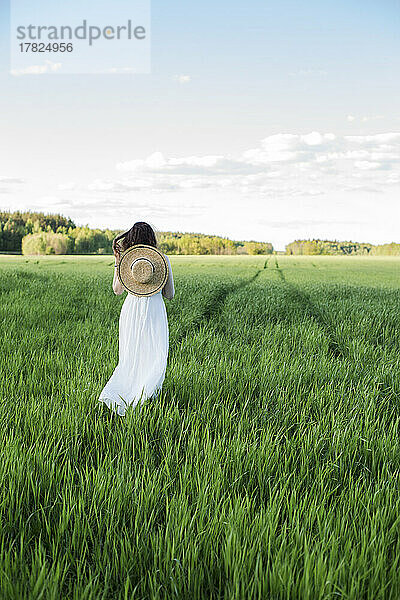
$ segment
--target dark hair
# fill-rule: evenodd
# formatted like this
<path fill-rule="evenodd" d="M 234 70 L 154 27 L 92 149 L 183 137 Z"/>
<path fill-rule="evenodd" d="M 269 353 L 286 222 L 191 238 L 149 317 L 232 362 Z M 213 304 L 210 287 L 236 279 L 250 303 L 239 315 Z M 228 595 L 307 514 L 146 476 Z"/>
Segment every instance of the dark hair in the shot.
<path fill-rule="evenodd" d="M 136 222 L 128 231 L 118 235 L 113 242 L 113 250 L 116 250 L 119 254 L 134 245 L 140 244 L 144 244 L 157 247 L 157 242 L 155 234 L 151 226 L 145 222 Z"/>

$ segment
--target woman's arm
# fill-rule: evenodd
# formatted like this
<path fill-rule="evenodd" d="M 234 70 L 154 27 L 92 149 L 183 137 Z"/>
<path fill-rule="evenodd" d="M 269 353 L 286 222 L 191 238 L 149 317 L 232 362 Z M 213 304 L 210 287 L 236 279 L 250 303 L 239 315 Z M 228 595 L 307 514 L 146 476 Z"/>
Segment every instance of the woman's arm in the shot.
<path fill-rule="evenodd" d="M 118 278 L 117 273 L 117 268 L 114 267 L 114 274 L 113 285 L 112 285 L 114 293 L 117 295 L 121 295 L 125 290 Z"/>
<path fill-rule="evenodd" d="M 121 295 L 125 289 L 122 285 L 118 278 L 117 272 L 118 268 L 114 266 L 114 275 L 112 287 L 115 294 L 117 295 Z M 119 254 L 119 253 L 114 250 L 113 252 L 115 258 L 114 265 L 118 264 L 120 259 Z"/>
<path fill-rule="evenodd" d="M 168 276 L 167 281 L 162 291 L 162 295 L 166 298 L 171 300 L 174 296 L 175 293 L 173 276 L 170 262 L 167 256 L 165 256 L 167 260 L 168 266 Z"/>

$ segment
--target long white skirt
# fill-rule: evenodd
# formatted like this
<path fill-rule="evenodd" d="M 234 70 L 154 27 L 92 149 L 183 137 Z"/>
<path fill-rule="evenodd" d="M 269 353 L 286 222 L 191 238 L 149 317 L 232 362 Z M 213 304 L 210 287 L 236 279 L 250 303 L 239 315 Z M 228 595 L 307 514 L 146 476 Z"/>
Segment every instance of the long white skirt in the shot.
<path fill-rule="evenodd" d="M 169 335 L 166 309 L 161 292 L 152 296 L 146 297 L 137 297 L 128 293 L 122 306 L 119 321 L 119 362 L 98 398 L 98 402 L 103 402 L 110 408 L 120 415 L 125 415 L 126 408 L 130 406 L 135 407 L 140 400 L 142 405 L 146 399 L 153 396 L 161 389 L 165 376 L 168 354 Z"/>

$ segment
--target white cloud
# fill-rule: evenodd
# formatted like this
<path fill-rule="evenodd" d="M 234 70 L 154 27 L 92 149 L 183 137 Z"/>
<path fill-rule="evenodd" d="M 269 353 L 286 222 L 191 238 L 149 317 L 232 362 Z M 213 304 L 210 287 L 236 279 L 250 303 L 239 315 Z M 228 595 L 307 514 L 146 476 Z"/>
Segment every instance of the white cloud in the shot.
<path fill-rule="evenodd" d="M 36 74 L 41 74 L 55 72 L 59 71 L 62 67 L 62 63 L 55 63 L 49 60 L 45 60 L 45 64 L 39 65 L 34 65 L 30 66 L 20 69 L 11 69 L 10 72 L 12 75 L 17 76 L 33 74 L 38 75 Z"/>
<path fill-rule="evenodd" d="M 400 173 L 393 173 L 395 174 L 391 174 L 387 177 L 386 182 L 388 184 L 393 184 L 395 185 L 400 184 Z"/>
<path fill-rule="evenodd" d="M 363 170 L 367 170 L 378 169 L 382 167 L 381 163 L 377 162 L 367 161 L 355 161 L 354 166 L 359 169 Z"/>
<path fill-rule="evenodd" d="M 389 184 L 395 184 L 396 179 L 388 179 L 388 175 L 398 172 L 400 163 L 400 132 L 388 132 L 372 135 L 338 136 L 331 132 L 312 131 L 305 134 L 280 133 L 267 136 L 254 148 L 247 149 L 237 156 L 214 154 L 200 156 L 168 157 L 158 151 L 151 154 L 147 157 L 118 163 L 115 168 L 122 174 L 121 179 L 101 184 L 106 190 L 121 191 L 137 190 L 145 188 L 160 191 L 187 189 L 225 189 L 230 187 L 235 190 L 265 194 L 280 194 L 312 196 L 319 195 L 324 188 L 333 190 L 350 189 L 348 184 L 362 177 L 371 189 L 381 189 Z M 94 182 L 89 189 L 99 189 L 99 184 Z"/>
<path fill-rule="evenodd" d="M 382 145 L 390 143 L 394 143 L 398 149 L 398 144 L 400 140 L 400 132 L 387 132 L 385 133 L 369 135 L 347 136 L 344 137 L 351 142 L 357 142 L 364 145 L 368 144 L 373 146 L 376 145 Z"/>
<path fill-rule="evenodd" d="M 366 116 L 362 117 L 362 121 L 364 122 L 384 119 L 385 118 L 384 115 L 375 115 L 371 116 Z"/>
<path fill-rule="evenodd" d="M 187 83 L 191 81 L 191 76 L 183 74 L 179 74 L 181 75 L 176 75 L 174 76 L 174 80 L 181 84 L 183 84 Z"/>
<path fill-rule="evenodd" d="M 115 183 L 110 181 L 106 181 L 98 179 L 95 180 L 95 181 L 88 185 L 88 189 L 94 191 L 110 191 L 114 189 L 115 185 Z"/>
<path fill-rule="evenodd" d="M 58 190 L 63 191 L 71 191 L 76 189 L 76 184 L 72 182 L 65 182 L 67 183 L 59 184 L 57 187 Z"/>
<path fill-rule="evenodd" d="M 20 184 L 25 183 L 25 180 L 21 178 L 11 177 L 4 176 L 0 176 L 0 184 Z"/>

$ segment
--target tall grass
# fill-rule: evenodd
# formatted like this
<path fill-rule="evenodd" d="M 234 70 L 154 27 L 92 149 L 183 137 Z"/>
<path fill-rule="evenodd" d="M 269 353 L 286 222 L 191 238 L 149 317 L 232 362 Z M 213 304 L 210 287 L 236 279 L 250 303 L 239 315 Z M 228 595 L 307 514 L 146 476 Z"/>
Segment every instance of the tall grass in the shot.
<path fill-rule="evenodd" d="M 400 259 L 363 257 L 172 257 L 177 296 L 167 306 L 170 329 L 170 354 L 163 394 L 119 418 L 96 400 L 118 361 L 118 318 L 125 297 L 112 294 L 113 267 L 109 257 L 5 257 L 0 258 L 0 280 L 2 329 L 0 431 L 1 599 L 243 599 L 396 599 L 400 597 L 400 500 L 399 496 L 400 348 Z"/>

